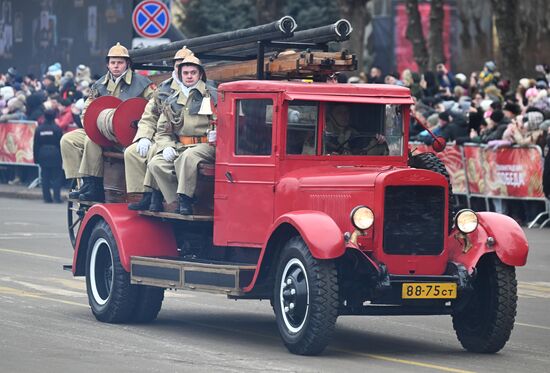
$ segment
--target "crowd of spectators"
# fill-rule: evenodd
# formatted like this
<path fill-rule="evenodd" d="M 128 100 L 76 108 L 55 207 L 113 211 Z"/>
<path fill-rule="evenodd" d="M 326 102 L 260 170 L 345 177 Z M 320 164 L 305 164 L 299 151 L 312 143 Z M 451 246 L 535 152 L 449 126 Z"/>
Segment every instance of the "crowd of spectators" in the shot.
<path fill-rule="evenodd" d="M 57 113 L 55 121 L 64 133 L 80 127 L 80 114 L 84 104 L 84 100 L 89 94 L 90 86 L 93 81 L 90 70 L 86 65 L 79 65 L 75 71 L 63 71 L 59 62 L 49 66 L 45 75 L 39 79 L 32 74 L 23 75 L 19 74 L 16 68 L 12 67 L 8 69 L 7 73 L 0 73 L 0 123 L 12 120 L 26 120 L 37 121 L 40 125 L 44 120 L 44 110 L 53 110 Z"/>
<path fill-rule="evenodd" d="M 373 66 L 367 74 L 363 72 L 356 76 L 348 77 L 343 73 L 333 76 L 334 83 L 380 83 L 401 85 L 410 88 L 415 103 L 412 107 L 412 119 L 410 123 L 410 140 L 430 144 L 433 140 L 426 127 L 436 135 L 457 143 L 481 143 L 495 148 L 514 145 L 539 145 L 545 155 L 550 147 L 549 129 L 550 125 L 550 66 L 537 64 L 532 78 L 524 78 L 512 83 L 501 75 L 494 61 L 487 61 L 478 72 L 473 72 L 468 77 L 462 73 L 453 73 L 443 64 L 438 64 L 435 71 L 427 71 L 422 74 L 407 69 L 399 73 L 384 76 L 381 69 Z M 80 64 L 75 71 L 63 71 L 59 62 L 48 67 L 46 73 L 39 79 L 32 74 L 22 75 L 13 67 L 4 74 L 0 72 L 0 123 L 12 120 L 31 120 L 43 124 L 46 109 L 56 112 L 55 121 L 63 133 L 82 127 L 80 115 L 94 79 L 89 68 Z M 545 172 L 544 193 L 550 197 L 550 171 L 547 166 Z M 506 206 L 496 208 L 507 213 Z M 524 216 L 527 220 L 533 216 Z"/>

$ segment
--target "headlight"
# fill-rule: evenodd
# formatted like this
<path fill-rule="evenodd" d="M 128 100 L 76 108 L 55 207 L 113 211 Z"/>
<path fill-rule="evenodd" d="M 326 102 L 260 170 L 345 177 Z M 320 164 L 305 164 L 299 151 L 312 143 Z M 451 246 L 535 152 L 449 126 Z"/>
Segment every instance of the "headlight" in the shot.
<path fill-rule="evenodd" d="M 371 209 L 365 206 L 360 205 L 354 208 L 351 213 L 351 221 L 354 227 L 359 230 L 365 230 L 369 228 L 373 225 L 374 219 L 374 215 Z"/>
<path fill-rule="evenodd" d="M 456 227 L 463 233 L 468 234 L 472 232 L 477 228 L 478 224 L 478 220 L 477 216 L 474 211 L 468 209 L 464 209 L 459 211 L 456 215 L 455 220 Z"/>

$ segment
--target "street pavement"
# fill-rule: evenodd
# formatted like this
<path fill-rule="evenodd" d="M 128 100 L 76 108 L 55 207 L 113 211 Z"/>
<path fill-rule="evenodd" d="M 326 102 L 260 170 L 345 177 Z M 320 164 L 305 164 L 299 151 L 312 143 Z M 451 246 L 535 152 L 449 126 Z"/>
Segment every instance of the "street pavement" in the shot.
<path fill-rule="evenodd" d="M 521 372 L 550 372 L 550 318 L 547 313 L 550 306 L 550 228 L 526 230 L 531 247 L 527 266 L 517 269 L 519 284 L 519 304 L 515 327 L 509 342 L 500 353 L 487 355 L 474 354 L 464 351 L 455 337 L 450 316 L 384 317 L 339 317 L 333 341 L 321 356 L 311 357 L 296 356 L 287 352 L 280 339 L 271 307 L 267 301 L 233 301 L 217 295 L 180 291 L 167 291 L 164 304 L 157 320 L 149 325 L 114 325 L 97 322 L 88 307 L 84 278 L 73 278 L 71 273 L 62 270 L 62 265 L 72 263 L 72 250 L 66 230 L 66 204 L 46 204 L 38 199 L 2 198 L 0 187 L 0 372 L 87 372 L 99 370 L 103 372 L 338 372 Z"/>

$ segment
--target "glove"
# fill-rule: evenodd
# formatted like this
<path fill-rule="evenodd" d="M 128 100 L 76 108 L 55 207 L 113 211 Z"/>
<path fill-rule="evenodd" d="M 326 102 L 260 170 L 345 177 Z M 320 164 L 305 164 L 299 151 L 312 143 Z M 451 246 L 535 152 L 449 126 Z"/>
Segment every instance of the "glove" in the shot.
<path fill-rule="evenodd" d="M 173 162 L 175 159 L 177 155 L 177 154 L 174 148 L 170 147 L 168 147 L 164 149 L 162 154 L 164 159 L 169 162 Z"/>
<path fill-rule="evenodd" d="M 152 143 L 148 138 L 141 138 L 138 142 L 136 149 L 138 153 L 139 153 L 141 157 L 146 157 L 150 147 Z"/>

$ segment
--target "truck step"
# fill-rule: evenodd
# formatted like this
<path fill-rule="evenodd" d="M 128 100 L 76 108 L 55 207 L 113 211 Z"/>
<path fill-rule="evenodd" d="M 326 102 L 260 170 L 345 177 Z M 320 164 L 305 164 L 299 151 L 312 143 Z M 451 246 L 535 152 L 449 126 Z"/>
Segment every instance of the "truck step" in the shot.
<path fill-rule="evenodd" d="M 167 288 L 193 290 L 238 296 L 244 294 L 242 289 L 250 283 L 255 272 L 256 266 L 252 264 L 198 261 L 181 258 L 149 257 L 131 256 L 131 282 L 134 284 L 147 285 Z"/>
<path fill-rule="evenodd" d="M 156 217 L 156 218 L 167 219 L 183 220 L 188 221 L 213 221 L 213 215 L 182 215 L 177 213 L 171 212 L 155 212 L 143 210 L 138 212 L 140 215 Z"/>

